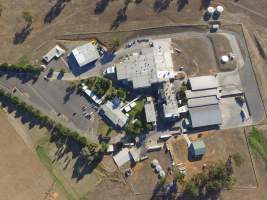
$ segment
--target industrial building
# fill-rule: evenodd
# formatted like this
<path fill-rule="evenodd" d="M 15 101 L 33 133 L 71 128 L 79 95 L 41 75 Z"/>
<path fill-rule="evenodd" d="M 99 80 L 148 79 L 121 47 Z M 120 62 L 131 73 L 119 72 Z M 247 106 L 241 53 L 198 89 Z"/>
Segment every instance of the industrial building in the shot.
<path fill-rule="evenodd" d="M 222 118 L 220 109 L 219 104 L 220 92 L 218 88 L 219 87 L 219 83 L 215 76 L 201 76 L 189 78 L 189 83 L 191 90 L 185 91 L 186 96 L 188 101 L 187 102 L 188 109 L 191 121 L 191 127 L 194 128 L 204 127 L 211 126 L 218 126 L 222 124 Z"/>
<path fill-rule="evenodd" d="M 146 102 L 144 107 L 145 111 L 146 120 L 149 124 L 150 123 L 156 124 L 156 113 L 155 108 L 152 97 L 147 97 L 147 102 Z"/>
<path fill-rule="evenodd" d="M 191 88 L 192 91 L 201 90 L 214 89 L 218 88 L 219 85 L 217 80 L 215 76 L 200 76 L 196 77 L 193 77 L 189 78 L 189 81 Z"/>
<path fill-rule="evenodd" d="M 100 55 L 96 45 L 91 42 L 86 44 L 85 44 L 74 49 L 72 51 L 70 55 L 71 56 L 74 58 L 77 63 L 79 67 L 83 67 L 95 61 L 100 58 Z"/>
<path fill-rule="evenodd" d="M 204 142 L 202 141 L 204 140 L 199 140 L 192 142 L 190 146 L 189 145 L 189 150 L 190 154 L 193 159 L 201 159 L 205 153 L 206 151 L 206 147 Z"/>
<path fill-rule="evenodd" d="M 171 54 L 173 53 L 171 49 L 171 39 L 160 39 L 154 40 L 150 47 L 146 47 L 123 58 L 120 63 L 116 64 L 116 70 L 117 80 L 132 84 L 133 89 L 138 89 L 147 88 L 152 86 L 152 84 L 164 82 L 169 80 L 169 79 L 174 77 L 172 57 Z"/>
<path fill-rule="evenodd" d="M 163 84 L 163 89 L 161 95 L 164 101 L 163 108 L 164 118 L 167 119 L 177 119 L 179 116 L 178 104 L 176 96 L 176 94 L 173 83 L 172 83 L 169 81 Z"/>
<path fill-rule="evenodd" d="M 127 115 L 126 115 L 121 111 L 119 106 L 115 105 L 110 101 L 108 101 L 101 107 L 103 115 L 106 117 L 116 126 L 120 127 L 121 129 L 127 123 L 128 119 Z"/>

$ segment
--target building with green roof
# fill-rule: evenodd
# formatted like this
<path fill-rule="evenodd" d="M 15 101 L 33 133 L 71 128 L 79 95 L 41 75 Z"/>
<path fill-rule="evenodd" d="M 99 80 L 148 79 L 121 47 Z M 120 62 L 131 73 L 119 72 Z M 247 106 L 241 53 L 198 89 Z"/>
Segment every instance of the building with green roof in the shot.
<path fill-rule="evenodd" d="M 205 153 L 206 149 L 205 142 L 204 144 L 203 140 L 199 140 L 192 142 L 189 148 L 189 152 L 191 155 L 191 157 L 197 160 L 197 159 L 201 159 Z"/>

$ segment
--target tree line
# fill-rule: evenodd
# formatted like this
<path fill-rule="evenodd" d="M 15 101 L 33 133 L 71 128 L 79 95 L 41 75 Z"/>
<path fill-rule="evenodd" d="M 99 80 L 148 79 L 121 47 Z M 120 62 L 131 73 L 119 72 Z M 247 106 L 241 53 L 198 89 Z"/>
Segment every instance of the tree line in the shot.
<path fill-rule="evenodd" d="M 59 123 L 45 115 L 39 110 L 30 105 L 29 105 L 23 101 L 22 101 L 17 97 L 8 92 L 6 92 L 2 89 L 0 89 L 0 100 L 3 104 L 3 102 L 7 102 L 12 105 L 13 105 L 24 114 L 28 114 L 40 124 L 51 130 L 53 134 L 62 137 L 68 137 L 68 138 L 73 140 L 82 146 L 87 147 L 90 149 L 91 154 L 92 152 L 97 153 L 98 147 L 98 145 L 89 141 L 88 140 L 88 139 L 84 137 L 79 135 L 79 133 L 63 126 L 61 123 Z"/>
<path fill-rule="evenodd" d="M 40 67 L 36 67 L 29 64 L 23 66 L 14 64 L 2 63 L 4 64 L 0 64 L 0 71 L 13 72 L 22 73 L 20 72 L 27 73 L 31 73 L 37 76 L 39 76 L 42 70 L 42 68 Z"/>

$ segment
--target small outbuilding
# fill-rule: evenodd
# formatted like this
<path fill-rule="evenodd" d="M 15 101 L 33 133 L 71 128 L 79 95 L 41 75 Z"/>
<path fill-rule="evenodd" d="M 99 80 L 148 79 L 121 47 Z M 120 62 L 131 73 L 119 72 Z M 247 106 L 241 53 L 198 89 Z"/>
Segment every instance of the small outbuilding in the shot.
<path fill-rule="evenodd" d="M 200 160 L 203 156 L 205 153 L 206 149 L 205 142 L 204 144 L 203 140 L 199 140 L 192 142 L 189 148 L 189 152 L 192 159 L 193 158 L 195 160 Z"/>

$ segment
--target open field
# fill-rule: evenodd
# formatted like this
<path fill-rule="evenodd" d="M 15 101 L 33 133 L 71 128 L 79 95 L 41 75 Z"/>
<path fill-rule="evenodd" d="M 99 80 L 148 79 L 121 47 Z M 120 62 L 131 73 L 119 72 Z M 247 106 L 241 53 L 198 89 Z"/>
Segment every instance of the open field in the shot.
<path fill-rule="evenodd" d="M 27 134 L 24 139 L 24 141 L 21 137 L 24 133 L 23 127 L 16 126 L 16 131 L 9 122 L 8 117 L 1 110 L 0 115 L 1 132 L 0 137 L 0 153 L 1 151 L 0 157 L 1 161 L 0 168 L 1 179 L 0 183 L 1 193 L 1 199 L 11 200 L 17 200 L 26 199 L 30 200 L 43 199 L 47 196 L 47 192 L 51 189 L 51 191 L 57 193 L 57 199 L 65 200 L 63 194 L 54 183 L 46 169 L 40 162 L 35 154 L 31 148 L 30 142 L 26 142 Z M 22 133 L 16 133 L 20 131 Z"/>
<path fill-rule="evenodd" d="M 212 164 L 220 162 L 225 162 L 229 156 L 234 154 L 239 153 L 244 160 L 243 164 L 239 167 L 234 167 L 234 175 L 237 180 L 235 187 L 248 188 L 257 186 L 250 155 L 245 136 L 243 131 L 239 129 L 231 129 L 224 131 L 211 131 L 202 133 L 201 137 L 206 145 L 206 153 L 203 158 L 199 161 L 188 161 L 188 155 L 187 144 L 181 136 L 176 141 L 175 139 L 172 143 L 171 142 L 176 163 L 184 163 L 188 173 L 188 179 L 192 175 L 201 171 L 203 164 Z M 194 134 L 189 136 L 190 140 L 193 141 L 198 139 L 198 136 Z"/>

